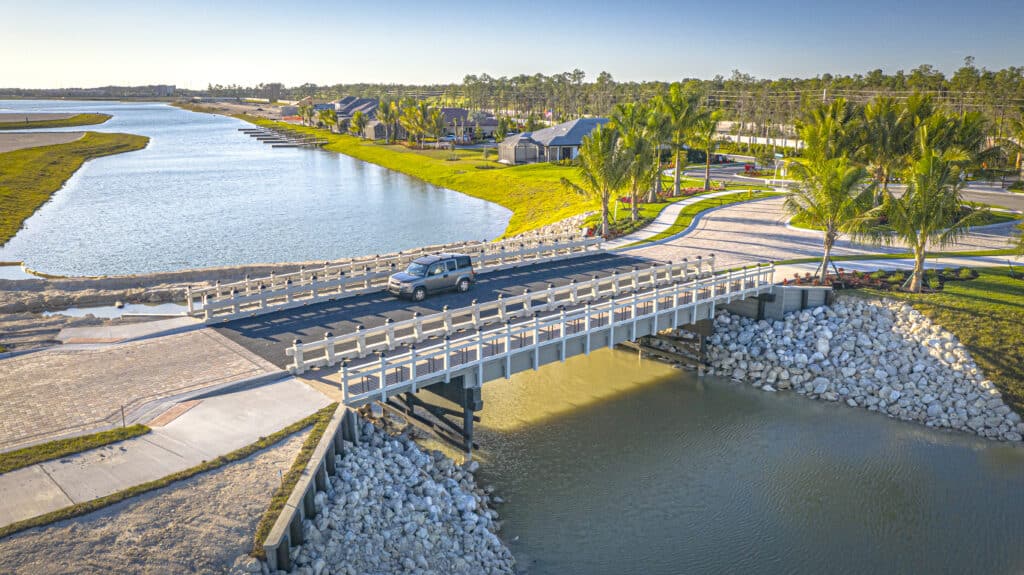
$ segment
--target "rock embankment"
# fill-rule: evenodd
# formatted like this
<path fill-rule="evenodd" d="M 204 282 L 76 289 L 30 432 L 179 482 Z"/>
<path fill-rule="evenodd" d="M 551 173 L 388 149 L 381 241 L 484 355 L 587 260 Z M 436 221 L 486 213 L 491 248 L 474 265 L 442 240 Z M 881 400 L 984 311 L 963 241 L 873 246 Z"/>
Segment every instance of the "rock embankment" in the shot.
<path fill-rule="evenodd" d="M 496 534 L 500 527 L 497 512 L 491 509 L 490 489 L 477 488 L 473 475 L 479 464 L 472 461 L 460 466 L 438 451 L 425 453 L 406 435 L 393 436 L 367 422 L 363 427 L 360 445 L 349 446 L 345 454 L 337 456 L 337 473 L 329 482 L 329 492 L 319 492 L 316 497 L 317 517 L 304 522 L 305 544 L 291 550 L 295 572 L 309 575 L 383 573 L 438 574 L 505 574 L 514 572 L 514 558 Z"/>
<path fill-rule="evenodd" d="M 989 438 L 1020 442 L 1024 429 L 1020 416 L 1004 403 L 998 390 L 984 375 L 955 336 L 904 302 L 839 297 L 834 305 L 787 315 L 783 321 L 756 321 L 721 311 L 715 319 L 715 333 L 708 340 L 708 361 L 713 372 L 770 391 L 790 389 L 805 396 L 884 413 L 895 418 L 922 423 L 930 427 L 953 428 Z"/>

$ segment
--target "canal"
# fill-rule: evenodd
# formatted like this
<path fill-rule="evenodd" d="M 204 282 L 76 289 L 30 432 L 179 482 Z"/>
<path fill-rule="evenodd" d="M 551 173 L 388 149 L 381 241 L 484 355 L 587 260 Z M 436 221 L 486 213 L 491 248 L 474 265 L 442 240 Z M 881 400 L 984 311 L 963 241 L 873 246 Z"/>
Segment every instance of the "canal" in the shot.
<path fill-rule="evenodd" d="M 502 234 L 512 213 L 501 206 L 431 185 L 399 173 L 340 154 L 320 150 L 272 148 L 237 131 L 248 123 L 222 116 L 190 112 L 159 103 L 36 101 L 0 101 L 0 111 L 100 112 L 114 116 L 103 125 L 64 129 L 134 133 L 152 138 L 147 149 L 88 161 L 47 204 L 26 221 L 23 229 L 0 250 L 0 261 L 24 261 L 30 268 L 52 274 L 77 275 L 125 274 L 251 263 L 322 260 L 393 251 L 450 241 L 492 239 Z"/>
<path fill-rule="evenodd" d="M 485 385 L 483 419 L 477 427 L 482 482 L 493 484 L 508 503 L 498 508 L 505 523 L 502 534 L 526 574 L 796 573 L 1020 573 L 1024 565 L 1024 449 L 960 433 L 939 431 L 835 404 L 815 402 L 789 393 L 769 393 L 717 379 L 703 378 L 624 352 L 606 350 Z"/>

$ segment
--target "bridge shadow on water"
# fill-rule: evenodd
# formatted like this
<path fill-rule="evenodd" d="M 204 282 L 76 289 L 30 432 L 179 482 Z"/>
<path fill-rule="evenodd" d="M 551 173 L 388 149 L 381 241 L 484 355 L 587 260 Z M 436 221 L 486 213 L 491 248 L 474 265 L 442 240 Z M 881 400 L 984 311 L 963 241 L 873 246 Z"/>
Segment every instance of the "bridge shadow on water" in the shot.
<path fill-rule="evenodd" d="M 415 312 L 427 315 L 440 312 L 446 305 L 451 309 L 469 306 L 473 300 L 484 302 L 496 300 L 499 294 L 506 296 L 521 295 L 524 289 L 535 291 L 546 289 L 550 283 L 559 286 L 566 285 L 574 279 L 581 282 L 597 276 L 603 277 L 616 272 L 629 272 L 633 267 L 646 268 L 657 262 L 635 256 L 604 253 L 596 255 L 527 266 L 478 275 L 475 286 L 467 293 L 448 292 L 430 295 L 426 301 L 417 303 L 400 299 L 385 293 L 376 293 L 342 299 L 229 322 L 214 326 L 220 333 L 274 364 L 283 367 L 290 361 L 284 351 L 296 338 L 308 343 L 323 338 L 328 331 L 336 335 L 352 332 L 360 325 L 367 328 L 383 325 L 388 318 L 398 321 L 412 318 Z"/>

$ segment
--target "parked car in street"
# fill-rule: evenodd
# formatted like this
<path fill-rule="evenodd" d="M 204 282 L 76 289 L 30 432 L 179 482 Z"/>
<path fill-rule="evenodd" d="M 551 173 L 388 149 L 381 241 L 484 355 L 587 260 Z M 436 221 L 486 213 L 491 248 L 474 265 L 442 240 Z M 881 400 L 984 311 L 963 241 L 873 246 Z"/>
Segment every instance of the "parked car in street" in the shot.
<path fill-rule="evenodd" d="M 456 253 L 444 253 L 417 258 L 411 262 L 405 271 L 391 275 L 388 282 L 388 292 L 399 297 L 409 298 L 415 301 L 423 301 L 429 294 L 453 289 L 462 292 L 469 291 L 475 279 L 475 273 L 470 256 Z"/>

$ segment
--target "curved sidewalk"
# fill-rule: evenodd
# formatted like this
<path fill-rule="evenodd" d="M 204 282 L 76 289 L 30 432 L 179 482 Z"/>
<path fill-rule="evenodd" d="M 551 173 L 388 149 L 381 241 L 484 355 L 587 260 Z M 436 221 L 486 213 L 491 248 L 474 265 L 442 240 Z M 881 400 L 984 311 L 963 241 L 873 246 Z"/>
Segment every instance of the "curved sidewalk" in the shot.
<path fill-rule="evenodd" d="M 723 190 L 725 191 L 714 192 L 696 195 L 674 202 L 662 210 L 655 219 L 641 229 L 627 235 L 605 243 L 605 249 L 614 250 L 648 239 L 657 235 L 672 227 L 685 207 L 707 199 L 739 193 L 743 190 Z"/>

